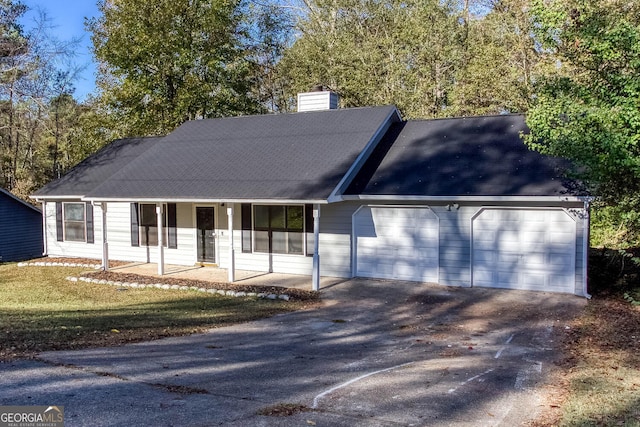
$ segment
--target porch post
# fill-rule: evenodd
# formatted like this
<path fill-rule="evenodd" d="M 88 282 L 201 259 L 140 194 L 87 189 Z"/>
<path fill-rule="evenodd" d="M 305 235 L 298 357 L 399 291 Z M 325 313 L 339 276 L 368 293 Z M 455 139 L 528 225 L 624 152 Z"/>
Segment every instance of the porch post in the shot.
<path fill-rule="evenodd" d="M 228 281 L 231 283 L 235 281 L 235 254 L 233 232 L 233 226 L 234 204 L 230 203 L 227 208 L 228 224 L 229 246 L 229 254 L 228 277 Z"/>
<path fill-rule="evenodd" d="M 162 223 L 163 225 L 163 206 L 161 203 L 157 203 L 156 206 L 157 221 L 158 241 L 158 275 L 164 275 L 164 248 L 163 235 L 164 233 Z"/>
<path fill-rule="evenodd" d="M 109 270 L 108 246 L 107 235 L 107 202 L 103 202 L 98 205 L 101 207 L 102 217 L 102 268 L 105 272 Z"/>
<path fill-rule="evenodd" d="M 320 215 L 320 205 L 315 203 L 313 207 L 314 243 L 313 259 L 312 282 L 312 290 L 317 291 L 320 289 L 320 268 L 319 245 Z"/>

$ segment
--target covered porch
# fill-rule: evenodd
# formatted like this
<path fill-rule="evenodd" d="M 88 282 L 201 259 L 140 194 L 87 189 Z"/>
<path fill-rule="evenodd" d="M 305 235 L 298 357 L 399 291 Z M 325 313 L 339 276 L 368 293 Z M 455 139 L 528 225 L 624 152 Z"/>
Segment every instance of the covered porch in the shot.
<path fill-rule="evenodd" d="M 214 266 L 188 266 L 165 264 L 163 275 L 158 274 L 158 265 L 154 263 L 135 262 L 119 266 L 113 266 L 108 270 L 114 273 L 134 274 L 152 277 L 159 277 L 205 281 L 213 283 L 229 283 L 228 270 Z M 241 285 L 272 286 L 309 290 L 312 286 L 312 277 L 307 275 L 300 275 L 241 270 L 236 269 L 233 284 Z M 319 290 L 345 281 L 345 278 L 330 277 L 319 277 Z"/>
<path fill-rule="evenodd" d="M 256 215 L 260 208 L 279 208 L 284 212 L 289 212 L 290 204 L 254 203 L 236 203 L 221 200 L 197 201 L 171 201 L 109 202 L 105 200 L 98 201 L 92 200 L 92 204 L 101 212 L 101 254 L 103 270 L 117 272 L 119 268 L 109 265 L 110 253 L 113 248 L 118 258 L 141 261 L 130 267 L 134 270 L 127 273 L 180 278 L 183 273 L 191 279 L 222 283 L 251 284 L 255 280 L 276 282 L 274 286 L 319 290 L 323 282 L 320 277 L 320 258 L 318 253 L 320 204 L 294 203 L 300 228 L 294 232 L 289 230 L 263 231 L 258 229 Z M 277 248 L 273 248 L 270 239 L 267 247 L 259 237 L 282 235 L 299 236 L 299 246 L 293 246 L 294 237 L 283 240 L 300 251 L 293 254 L 279 252 Z M 124 232 L 130 231 L 130 244 L 123 241 Z M 130 228 L 126 225 L 130 216 Z"/>

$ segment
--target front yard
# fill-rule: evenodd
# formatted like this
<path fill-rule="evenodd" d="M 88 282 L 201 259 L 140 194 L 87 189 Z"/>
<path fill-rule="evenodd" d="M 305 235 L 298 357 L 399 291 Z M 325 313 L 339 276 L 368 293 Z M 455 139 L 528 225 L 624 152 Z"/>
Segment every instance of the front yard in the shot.
<path fill-rule="evenodd" d="M 309 302 L 228 297 L 191 291 L 180 291 L 149 288 L 137 289 L 80 282 L 66 281 L 66 276 L 77 276 L 86 269 L 75 267 L 19 267 L 15 264 L 1 264 L 0 269 L 0 361 L 33 356 L 40 351 L 119 345 L 126 343 L 201 332 L 211 328 L 267 317 L 279 313 L 300 309 L 307 306 Z"/>
<path fill-rule="evenodd" d="M 199 292 L 149 288 L 139 289 L 65 280 L 67 276 L 78 276 L 86 269 L 74 267 L 19 267 L 15 264 L 0 265 L 0 361 L 33 357 L 40 351 L 120 345 L 126 343 L 201 332 L 211 328 L 242 322 L 308 307 L 318 302 L 259 299 L 254 297 L 230 297 Z M 640 307 L 624 299 L 625 294 L 639 295 L 637 281 L 640 274 L 625 276 L 629 285 L 623 289 L 612 286 L 612 273 L 592 262 L 596 275 L 590 286 L 594 296 L 580 316 L 568 326 L 563 344 L 563 358 L 555 370 L 556 375 L 549 380 L 546 409 L 534 426 L 640 426 Z"/>

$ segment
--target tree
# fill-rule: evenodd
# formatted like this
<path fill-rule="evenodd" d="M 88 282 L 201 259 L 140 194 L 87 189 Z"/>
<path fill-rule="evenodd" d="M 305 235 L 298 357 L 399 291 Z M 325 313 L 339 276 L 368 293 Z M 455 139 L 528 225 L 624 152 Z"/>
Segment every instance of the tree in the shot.
<path fill-rule="evenodd" d="M 49 161 L 49 155 L 56 155 L 57 150 L 43 154 L 42 149 L 45 144 L 48 130 L 47 124 L 50 100 L 63 95 L 71 95 L 73 91 L 72 83 L 77 71 L 69 62 L 77 40 L 62 42 L 50 36 L 50 23 L 45 13 L 39 14 L 34 27 L 25 31 L 18 21 L 27 10 L 23 4 L 10 0 L 0 0 L 0 93 L 0 185 L 24 197 L 32 191 L 33 187 L 44 182 L 54 175 L 50 172 L 42 176 L 42 165 Z"/>
<path fill-rule="evenodd" d="M 640 234 L 640 3 L 619 0 L 559 0 L 553 1 L 535 0 L 534 11 L 538 25 L 538 33 L 546 48 L 557 56 L 559 71 L 542 81 L 538 88 L 538 100 L 526 119 L 532 132 L 524 139 L 529 146 L 546 154 L 565 157 L 574 160 L 576 167 L 575 174 L 583 179 L 600 203 L 610 206 L 617 212 L 617 218 L 631 233 L 627 238 L 637 239 Z"/>
<path fill-rule="evenodd" d="M 100 63 L 98 83 L 102 102 L 124 126 L 123 134 L 130 135 L 166 134 L 187 119 L 216 117 L 258 112 L 262 109 L 252 93 L 252 62 L 246 58 L 243 42 L 243 20 L 246 5 L 237 0 L 103 0 L 100 6 L 102 17 L 88 21 L 88 28 L 93 33 L 94 53 Z"/>
<path fill-rule="evenodd" d="M 530 12 L 530 0 L 494 0 L 487 3 L 483 2 L 470 4 L 476 11 L 469 20 L 465 34 L 464 57 L 456 73 L 455 83 L 451 92 L 449 110 L 449 115 L 494 114 L 509 112 L 527 112 L 534 95 L 533 84 L 539 76 L 553 67 L 553 57 L 539 48 L 534 33 L 534 22 Z"/>
<path fill-rule="evenodd" d="M 291 48 L 286 51 L 279 65 L 279 75 L 287 86 L 287 96 L 291 98 L 317 84 L 328 86 L 340 94 L 344 106 L 396 104 L 408 118 L 441 116 L 447 104 L 447 95 L 454 81 L 453 77 L 460 54 L 461 27 L 451 5 L 437 0 L 305 0 L 305 13 L 299 25 L 300 35 Z"/>

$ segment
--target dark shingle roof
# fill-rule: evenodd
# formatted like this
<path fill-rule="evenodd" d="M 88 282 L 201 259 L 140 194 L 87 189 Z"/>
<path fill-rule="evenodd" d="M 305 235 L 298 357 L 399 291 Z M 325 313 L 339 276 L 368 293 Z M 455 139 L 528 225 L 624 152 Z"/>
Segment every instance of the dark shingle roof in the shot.
<path fill-rule="evenodd" d="M 82 161 L 61 178 L 49 183 L 35 192 L 34 197 L 43 196 L 47 197 L 64 196 L 75 196 L 82 197 L 102 183 L 123 169 L 127 164 L 147 150 L 158 141 L 160 137 L 147 137 L 145 138 L 129 138 L 117 140 L 107 145 L 91 156 Z"/>
<path fill-rule="evenodd" d="M 365 165 L 346 190 L 344 194 L 431 196 L 539 196 L 574 195 L 571 182 L 562 176 L 568 163 L 528 150 L 518 134 L 529 131 L 521 114 L 464 118 L 413 121 L 394 124 Z"/>
<path fill-rule="evenodd" d="M 285 114 L 250 116 L 192 121 L 186 123 L 159 141 L 105 182 L 88 192 L 87 197 L 102 199 L 114 198 L 127 199 L 278 199 L 319 200 L 327 198 L 383 124 L 397 113 L 394 106 Z"/>

